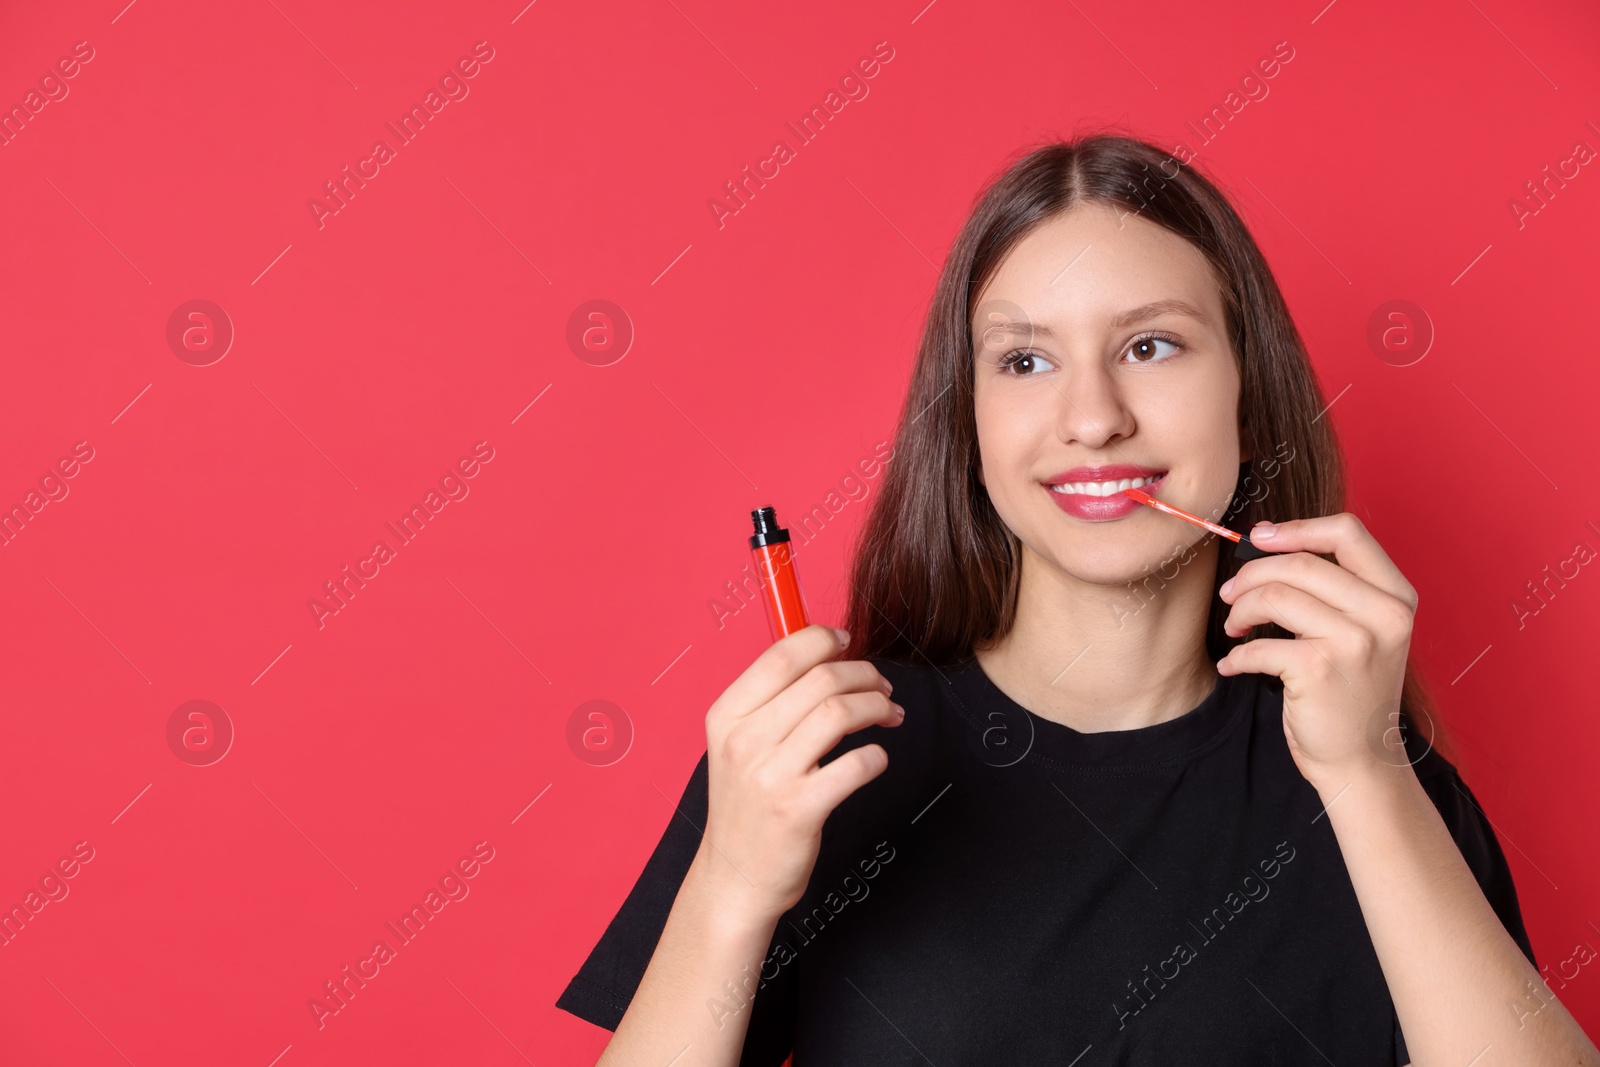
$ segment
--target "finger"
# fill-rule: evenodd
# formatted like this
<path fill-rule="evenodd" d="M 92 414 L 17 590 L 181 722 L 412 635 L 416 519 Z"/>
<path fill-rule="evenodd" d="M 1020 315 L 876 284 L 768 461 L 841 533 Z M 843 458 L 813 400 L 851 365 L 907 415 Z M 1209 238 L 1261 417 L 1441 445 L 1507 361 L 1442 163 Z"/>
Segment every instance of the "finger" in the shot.
<path fill-rule="evenodd" d="M 1398 605 L 1394 597 L 1337 564 L 1309 552 L 1297 551 L 1286 554 L 1262 557 L 1246 562 L 1218 593 L 1230 605 L 1249 589 L 1271 583 L 1279 583 L 1300 588 L 1338 610 L 1357 617 L 1389 610 Z"/>
<path fill-rule="evenodd" d="M 1278 583 L 1268 583 L 1248 590 L 1234 601 L 1232 609 L 1224 621 L 1224 632 L 1230 636 L 1241 636 L 1252 627 L 1268 623 L 1275 623 L 1303 638 L 1328 638 L 1340 636 L 1357 625 L 1350 617 L 1338 611 L 1316 597 L 1296 587 Z"/>
<path fill-rule="evenodd" d="M 866 660 L 830 661 L 817 665 L 744 722 L 744 728 L 769 744 L 780 744 L 820 705 L 832 698 L 848 694 L 887 694 L 890 685 L 873 664 Z"/>
<path fill-rule="evenodd" d="M 880 775 L 887 769 L 888 757 L 884 748 L 877 744 L 868 744 L 851 750 L 808 775 L 809 788 L 806 794 L 817 807 L 816 812 L 824 815 L 832 811 L 846 798 L 862 786 Z"/>
<path fill-rule="evenodd" d="M 1281 638 L 1260 638 L 1240 644 L 1228 652 L 1217 664 L 1219 674 L 1230 676 L 1245 673 L 1260 673 L 1284 678 L 1302 673 L 1315 653 L 1308 642 Z"/>
<path fill-rule="evenodd" d="M 778 759 L 794 773 L 804 773 L 812 768 L 847 735 L 872 725 L 897 726 L 904 718 L 888 696 L 880 690 L 835 694 L 826 698 L 810 710 L 779 745 Z"/>
<path fill-rule="evenodd" d="M 1275 554 L 1296 551 L 1332 554 L 1345 569 L 1414 608 L 1417 602 L 1416 591 L 1357 517 L 1347 511 L 1335 515 L 1258 525 L 1247 532 L 1252 544 Z"/>
<path fill-rule="evenodd" d="M 813 623 L 780 639 L 764 650 L 712 705 L 707 717 L 737 720 L 747 716 L 766 704 L 814 667 L 842 651 L 847 645 L 835 628 Z"/>
<path fill-rule="evenodd" d="M 1283 681 L 1285 698 L 1297 699 L 1301 693 L 1341 681 L 1347 686 L 1353 686 L 1351 679 L 1332 661 L 1316 641 L 1291 639 L 1263 638 L 1246 642 L 1234 648 L 1218 662 L 1219 674 L 1256 673 L 1274 675 Z"/>

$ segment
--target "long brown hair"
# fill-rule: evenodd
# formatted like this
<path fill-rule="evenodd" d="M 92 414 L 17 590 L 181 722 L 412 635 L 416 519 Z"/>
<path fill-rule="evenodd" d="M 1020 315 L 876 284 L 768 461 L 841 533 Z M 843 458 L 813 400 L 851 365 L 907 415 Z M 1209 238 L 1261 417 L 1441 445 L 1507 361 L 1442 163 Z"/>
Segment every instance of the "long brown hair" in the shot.
<path fill-rule="evenodd" d="M 1241 378 L 1240 433 L 1251 460 L 1242 465 L 1233 503 L 1220 522 L 1245 529 L 1259 520 L 1325 516 L 1344 510 L 1345 483 L 1341 455 L 1305 347 L 1265 258 L 1226 198 L 1209 180 L 1165 151 L 1129 136 L 1099 133 L 1031 149 L 984 190 L 944 262 L 924 328 L 885 479 L 856 544 L 846 618 L 851 640 L 846 658 L 877 658 L 938 666 L 959 663 L 1004 637 L 1014 624 L 1021 565 L 1020 542 L 999 517 L 978 477 L 979 457 L 973 390 L 972 302 L 1012 249 L 1036 227 L 1080 204 L 1100 204 L 1141 217 L 1186 239 L 1206 256 L 1218 279 Z M 1409 730 L 1421 723 L 1437 749 L 1444 740 L 1420 676 L 1408 661 L 1400 709 Z M 1214 661 L 1245 639 L 1294 636 L 1271 623 L 1232 639 L 1222 629 L 1230 605 L 1214 596 L 1205 634 L 1208 653 Z M 1217 589 L 1241 566 L 1229 551 L 1218 552 Z"/>

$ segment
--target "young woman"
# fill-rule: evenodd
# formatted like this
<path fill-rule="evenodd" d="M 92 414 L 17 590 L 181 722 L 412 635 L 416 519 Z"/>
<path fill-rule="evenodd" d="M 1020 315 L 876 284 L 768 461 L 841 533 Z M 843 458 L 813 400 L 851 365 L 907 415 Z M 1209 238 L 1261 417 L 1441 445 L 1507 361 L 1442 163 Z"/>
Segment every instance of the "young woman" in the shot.
<path fill-rule="evenodd" d="M 1224 197 L 1191 167 L 1138 140 L 1100 135 L 1034 150 L 992 183 L 958 237 L 938 282 L 885 480 L 857 549 L 845 632 L 815 624 L 772 645 L 714 702 L 706 717 L 707 749 L 642 877 L 557 1005 L 615 1032 L 601 1064 L 922 1064 L 1600 1064 L 1600 1056 L 1536 971 L 1503 851 L 1471 792 L 1437 746 L 1407 652 L 1418 594 L 1343 502 L 1340 458 L 1304 348 L 1264 257 Z M 1246 529 L 1266 556 L 1240 564 L 1227 541 L 1128 499 L 1131 484 L 1181 508 Z"/>

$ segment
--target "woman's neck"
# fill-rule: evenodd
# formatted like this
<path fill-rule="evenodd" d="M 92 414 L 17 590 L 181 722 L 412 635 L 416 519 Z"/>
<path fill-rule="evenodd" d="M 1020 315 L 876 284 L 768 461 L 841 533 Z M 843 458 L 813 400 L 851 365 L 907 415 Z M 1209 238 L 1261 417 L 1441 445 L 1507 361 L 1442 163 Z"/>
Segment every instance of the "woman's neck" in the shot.
<path fill-rule="evenodd" d="M 992 647 L 976 652 L 980 666 L 1000 690 L 1027 710 L 1085 733 L 1142 728 L 1180 717 L 1203 701 L 1219 678 L 1205 648 L 1205 636 L 1218 552 L 1215 541 L 1209 541 L 1169 580 L 1153 577 L 1128 586 L 1087 583 L 1064 573 L 1023 546 L 1022 572 L 1015 621 L 1009 633 Z"/>

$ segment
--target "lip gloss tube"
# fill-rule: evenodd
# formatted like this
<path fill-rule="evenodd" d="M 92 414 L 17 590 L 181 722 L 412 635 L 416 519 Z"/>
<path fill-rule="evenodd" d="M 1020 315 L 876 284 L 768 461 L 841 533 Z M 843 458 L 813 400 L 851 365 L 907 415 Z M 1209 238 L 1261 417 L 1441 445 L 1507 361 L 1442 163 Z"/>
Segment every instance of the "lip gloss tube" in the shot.
<path fill-rule="evenodd" d="M 808 614 L 795 567 L 789 532 L 777 524 L 774 509 L 770 506 L 751 511 L 755 532 L 749 539 L 756 572 L 763 588 L 769 631 L 774 642 L 808 625 Z"/>

